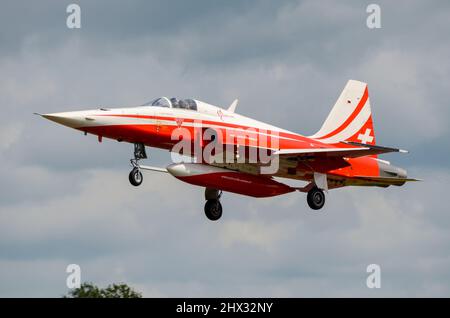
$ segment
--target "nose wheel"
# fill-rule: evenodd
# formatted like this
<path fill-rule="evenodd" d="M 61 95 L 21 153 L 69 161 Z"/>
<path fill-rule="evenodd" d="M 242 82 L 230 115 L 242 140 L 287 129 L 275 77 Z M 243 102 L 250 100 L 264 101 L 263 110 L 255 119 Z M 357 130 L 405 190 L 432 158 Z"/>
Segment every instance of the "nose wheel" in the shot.
<path fill-rule="evenodd" d="M 307 198 L 307 202 L 310 208 L 314 210 L 318 210 L 322 208 L 324 206 L 325 202 L 325 196 L 324 191 L 316 187 L 315 187 L 308 191 Z"/>
<path fill-rule="evenodd" d="M 138 186 L 142 183 L 143 179 L 143 176 L 141 172 L 138 168 L 133 168 L 131 172 L 129 174 L 129 179 L 130 183 L 134 186 Z"/>
<path fill-rule="evenodd" d="M 134 146 L 134 159 L 131 159 L 130 161 L 133 168 L 129 174 L 129 179 L 130 183 L 134 186 L 138 186 L 142 184 L 143 180 L 143 176 L 140 170 L 139 161 L 139 160 L 144 159 L 148 158 L 147 157 L 145 149 L 145 145 L 141 143 L 135 143 Z"/>

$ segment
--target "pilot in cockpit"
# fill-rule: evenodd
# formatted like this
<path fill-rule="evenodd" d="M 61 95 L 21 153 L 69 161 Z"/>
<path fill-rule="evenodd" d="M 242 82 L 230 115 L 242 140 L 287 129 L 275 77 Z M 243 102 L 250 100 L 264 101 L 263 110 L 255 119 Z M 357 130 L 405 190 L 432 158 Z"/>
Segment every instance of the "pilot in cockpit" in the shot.
<path fill-rule="evenodd" d="M 172 105 L 172 108 L 179 108 L 178 104 L 179 102 L 177 98 L 173 97 L 169 99 L 171 100 L 170 101 Z"/>
<path fill-rule="evenodd" d="M 189 106 L 185 100 L 179 100 L 178 103 L 179 108 L 185 109 L 189 109 Z"/>

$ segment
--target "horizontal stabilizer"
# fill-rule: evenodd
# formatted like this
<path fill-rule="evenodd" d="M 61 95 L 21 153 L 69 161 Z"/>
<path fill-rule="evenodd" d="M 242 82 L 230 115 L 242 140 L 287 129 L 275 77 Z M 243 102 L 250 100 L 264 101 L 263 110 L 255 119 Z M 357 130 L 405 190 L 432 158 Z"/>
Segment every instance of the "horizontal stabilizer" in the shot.
<path fill-rule="evenodd" d="M 275 156 L 286 157 L 288 158 L 293 157 L 335 157 L 340 157 L 353 158 L 379 154 L 391 152 L 397 152 L 400 150 L 398 149 L 378 146 L 364 145 L 364 147 L 346 148 L 315 148 L 293 149 L 285 149 L 273 152 Z"/>
<path fill-rule="evenodd" d="M 345 141 L 341 142 L 350 145 L 361 147 L 367 147 L 373 149 L 379 150 L 381 154 L 382 153 L 397 152 L 404 153 L 409 153 L 409 151 L 397 148 L 387 147 L 375 145 L 371 145 L 357 142 Z"/>

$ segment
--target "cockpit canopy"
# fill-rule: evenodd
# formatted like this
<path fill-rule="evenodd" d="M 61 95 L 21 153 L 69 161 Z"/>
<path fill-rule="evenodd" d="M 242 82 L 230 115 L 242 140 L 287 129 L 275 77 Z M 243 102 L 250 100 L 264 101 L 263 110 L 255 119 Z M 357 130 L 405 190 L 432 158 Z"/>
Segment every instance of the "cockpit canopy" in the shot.
<path fill-rule="evenodd" d="M 197 105 L 195 101 L 191 99 L 182 99 L 178 100 L 177 98 L 173 97 L 169 99 L 169 98 L 165 97 L 161 97 L 146 103 L 142 106 L 166 107 L 171 108 L 175 108 L 193 110 L 197 111 Z"/>

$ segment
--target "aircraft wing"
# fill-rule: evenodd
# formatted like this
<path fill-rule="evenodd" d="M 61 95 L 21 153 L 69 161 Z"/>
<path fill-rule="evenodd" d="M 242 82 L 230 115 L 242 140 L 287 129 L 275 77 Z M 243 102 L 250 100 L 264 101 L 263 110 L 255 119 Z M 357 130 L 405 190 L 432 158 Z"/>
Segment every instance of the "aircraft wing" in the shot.
<path fill-rule="evenodd" d="M 331 148 L 314 148 L 292 149 L 284 149 L 275 151 L 273 155 L 277 155 L 283 158 L 288 158 L 317 157 L 340 157 L 353 158 L 366 156 L 371 155 L 375 155 L 392 152 L 407 152 L 400 149 L 395 148 L 372 145 L 350 142 L 344 142 L 347 144 L 358 146 L 358 147 L 339 148 L 335 147 Z"/>

